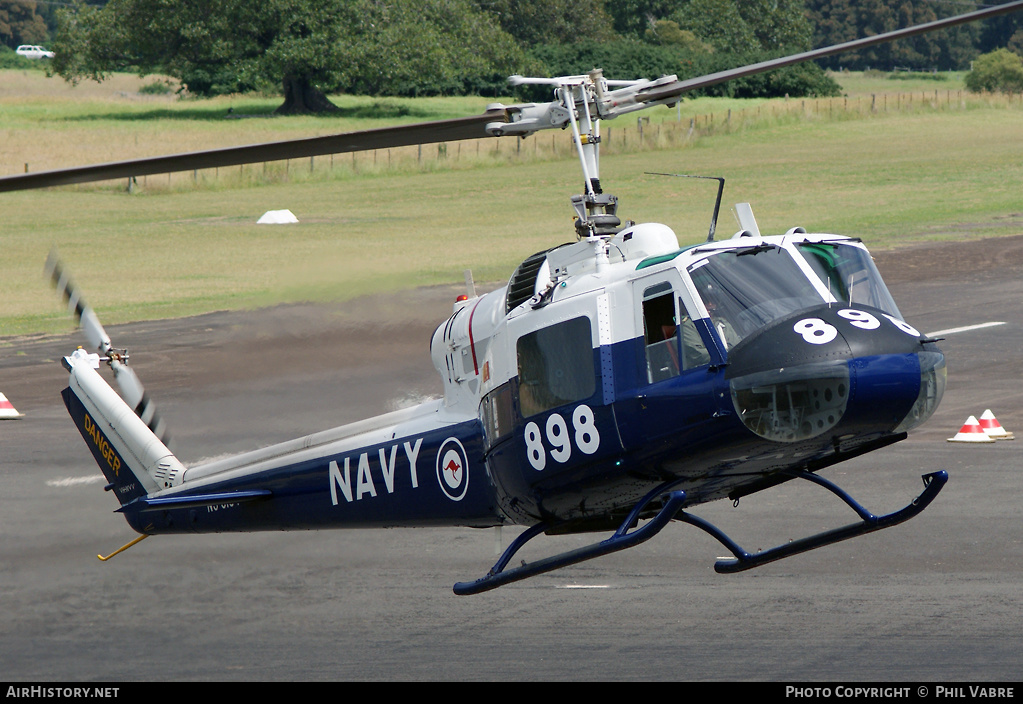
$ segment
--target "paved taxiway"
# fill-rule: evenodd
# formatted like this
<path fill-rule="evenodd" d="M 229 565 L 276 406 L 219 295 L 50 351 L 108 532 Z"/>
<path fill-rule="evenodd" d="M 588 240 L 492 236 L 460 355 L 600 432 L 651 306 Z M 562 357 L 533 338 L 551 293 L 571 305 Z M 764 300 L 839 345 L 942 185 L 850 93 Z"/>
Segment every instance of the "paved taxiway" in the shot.
<path fill-rule="evenodd" d="M 1006 325 L 947 335 L 949 389 L 934 419 L 906 442 L 825 471 L 877 514 L 897 509 L 921 491 L 920 474 L 947 468 L 951 480 L 932 506 L 907 524 L 738 575 L 717 575 L 712 562 L 724 549 L 692 526 L 673 526 L 640 547 L 473 597 L 455 597 L 451 585 L 483 574 L 495 560 L 495 532 L 446 529 L 155 537 L 104 564 L 95 559 L 133 538 L 58 397 L 66 378 L 57 361 L 81 339 L 18 340 L 0 349 L 0 388 L 27 417 L 0 423 L 0 624 L 0 668 L 8 681 L 405 679 L 436 680 L 553 679 L 1013 681 L 1023 672 L 1023 523 L 1020 510 L 1023 438 L 982 447 L 946 443 L 968 417 L 992 408 L 1005 428 L 1023 437 L 1023 401 L 1018 389 L 1023 367 L 1023 236 L 966 245 L 930 245 L 876 257 L 907 320 L 927 332 L 996 321 Z M 164 414 L 183 462 L 235 452 L 379 413 L 440 391 L 426 348 L 434 325 L 447 315 L 457 288 L 436 288 L 411 296 L 385 296 L 339 308 L 306 306 L 110 328 L 115 343 L 132 349 L 134 365 Z M 849 510 L 821 489 L 788 484 L 732 506 L 724 502 L 693 511 L 717 522 L 749 549 L 852 521 Z M 579 545 L 591 537 L 558 538 L 558 546 Z M 551 539 L 524 557 L 538 556 L 555 544 Z"/>

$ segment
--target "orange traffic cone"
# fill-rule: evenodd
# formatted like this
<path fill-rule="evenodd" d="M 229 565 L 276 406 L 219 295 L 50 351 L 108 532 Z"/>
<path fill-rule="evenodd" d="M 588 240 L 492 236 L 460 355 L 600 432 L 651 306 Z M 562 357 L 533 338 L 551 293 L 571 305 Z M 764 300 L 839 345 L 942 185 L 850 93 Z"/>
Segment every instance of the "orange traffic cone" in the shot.
<path fill-rule="evenodd" d="M 19 413 L 3 393 L 0 393 L 0 419 L 9 419 L 22 418 L 23 414 Z"/>
<path fill-rule="evenodd" d="M 958 433 L 952 438 L 947 439 L 950 442 L 991 443 L 995 440 L 988 436 L 981 427 L 976 417 L 971 415 L 966 421 Z"/>
<path fill-rule="evenodd" d="M 990 437 L 996 440 L 1005 440 L 1014 439 L 1014 435 L 1003 428 L 991 410 L 987 409 L 982 415 L 979 420 L 979 424 L 986 434 Z"/>

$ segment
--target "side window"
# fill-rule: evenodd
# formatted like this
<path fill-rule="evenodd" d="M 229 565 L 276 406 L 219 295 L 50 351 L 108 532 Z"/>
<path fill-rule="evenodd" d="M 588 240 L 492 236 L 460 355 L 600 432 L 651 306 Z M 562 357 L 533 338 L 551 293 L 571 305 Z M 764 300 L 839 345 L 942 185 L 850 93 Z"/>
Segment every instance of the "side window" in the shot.
<path fill-rule="evenodd" d="M 519 405 L 522 416 L 526 418 L 556 407 L 590 398 L 596 390 L 594 354 L 592 344 L 590 320 L 586 317 L 580 317 L 550 326 L 522 336 L 517 340 L 517 352 L 519 383 Z"/>
<path fill-rule="evenodd" d="M 653 383 L 677 376 L 680 370 L 675 297 L 672 287 L 667 281 L 644 289 L 642 305 L 644 325 L 644 338 L 646 354 L 648 382 Z"/>

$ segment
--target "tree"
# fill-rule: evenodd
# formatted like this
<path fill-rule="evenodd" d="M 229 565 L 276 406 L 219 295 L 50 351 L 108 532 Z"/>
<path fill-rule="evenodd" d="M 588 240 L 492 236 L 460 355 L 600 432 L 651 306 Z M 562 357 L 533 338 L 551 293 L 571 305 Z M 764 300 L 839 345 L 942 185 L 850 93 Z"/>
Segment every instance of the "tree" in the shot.
<path fill-rule="evenodd" d="M 982 29 L 980 38 L 977 44 L 978 53 L 990 52 L 1008 46 L 1012 49 L 1012 37 L 1018 32 L 1023 31 L 1023 20 L 1016 11 L 988 19 L 982 23 Z M 989 4 L 997 5 L 1006 3 L 1011 0 L 995 0 Z"/>
<path fill-rule="evenodd" d="M 48 33 L 46 24 L 42 16 L 37 13 L 37 3 L 33 0 L 5 0 L 0 6 L 0 42 L 13 48 L 21 44 L 41 44 L 46 40 Z"/>
<path fill-rule="evenodd" d="M 813 29 L 807 17 L 804 0 L 735 0 L 739 14 L 750 28 L 760 49 L 770 51 L 782 51 L 786 53 L 809 50 L 812 46 Z"/>
<path fill-rule="evenodd" d="M 1023 30 L 1016 30 L 1009 39 L 1006 48 L 1018 55 L 1023 56 Z"/>
<path fill-rule="evenodd" d="M 542 45 L 533 49 L 532 55 L 548 67 L 548 75 L 568 75 L 583 74 L 594 68 L 602 68 L 606 77 L 613 78 L 655 78 L 672 73 L 683 79 L 710 74 L 767 60 L 771 55 L 761 50 L 738 53 L 728 52 L 707 52 L 689 53 L 673 45 L 656 45 L 634 39 L 625 38 L 612 42 L 582 42 L 560 45 Z M 840 94 L 839 86 L 814 64 L 804 63 L 745 78 L 732 80 L 692 92 L 690 96 L 709 95 L 746 98 L 750 97 L 799 96 L 827 96 Z M 538 101 L 544 100 L 543 91 L 523 91 L 523 99 Z"/>
<path fill-rule="evenodd" d="M 520 45 L 528 47 L 540 44 L 571 43 L 582 41 L 609 41 L 617 38 L 611 18 L 605 8 L 604 0 L 474 0 L 479 9 L 496 17 L 501 29 L 513 37 Z"/>
<path fill-rule="evenodd" d="M 135 69 L 140 75 L 160 73 L 177 77 L 189 92 L 202 96 L 242 91 L 264 86 L 273 80 L 282 87 L 289 111 L 324 109 L 330 105 L 318 87 L 338 80 L 339 66 L 344 66 L 339 20 L 345 20 L 344 13 L 328 16 L 326 3 L 313 0 L 263 0 L 257 4 L 238 0 L 112 0 L 102 8 L 78 5 L 60 14 L 53 66 L 55 72 L 74 83 L 86 77 L 101 82 L 112 71 Z"/>
<path fill-rule="evenodd" d="M 980 56 L 974 61 L 972 70 L 964 77 L 966 88 L 972 92 L 1011 92 L 1016 93 L 1023 92 L 1023 59 L 1007 49 L 1003 48 Z"/>
<path fill-rule="evenodd" d="M 647 51 L 628 46 L 632 65 L 639 69 L 633 74 L 654 77 L 663 73 L 673 73 L 682 78 L 708 74 L 809 49 L 812 45 L 812 27 L 805 14 L 803 0 L 607 0 L 607 9 L 619 31 L 628 36 L 654 46 Z M 826 96 L 838 94 L 840 88 L 815 65 L 799 65 L 743 79 L 736 79 L 698 92 L 703 94 L 751 97 L 790 95 L 795 96 Z M 627 54 L 618 43 L 601 46 L 612 62 Z M 575 58 L 549 53 L 544 59 L 552 63 L 556 55 L 565 63 L 583 68 L 582 55 Z"/>
<path fill-rule="evenodd" d="M 680 28 L 691 32 L 697 37 L 713 46 L 717 51 L 732 52 L 740 52 L 760 48 L 754 30 L 739 11 L 738 4 L 732 0 L 688 0 L 678 9 L 668 15 L 669 19 L 676 22 Z"/>
<path fill-rule="evenodd" d="M 646 30 L 650 29 L 656 20 L 668 18 L 686 0 L 605 0 L 606 11 L 611 15 L 615 31 L 623 35 L 638 39 L 643 37 Z"/>
<path fill-rule="evenodd" d="M 729 52 L 745 52 L 763 49 L 781 52 L 798 51 L 808 48 L 813 29 L 806 18 L 803 0 L 606 0 L 606 9 L 613 19 L 615 28 L 619 33 L 641 39 L 648 30 L 655 29 L 658 20 L 674 21 L 682 30 L 693 32 L 697 38 L 714 46 L 717 50 Z"/>
<path fill-rule="evenodd" d="M 712 46 L 703 42 L 691 31 L 681 29 L 676 21 L 669 20 L 656 20 L 651 28 L 644 33 L 644 40 L 650 44 L 677 47 L 681 51 L 688 54 L 710 53 L 715 50 Z"/>
<path fill-rule="evenodd" d="M 814 46 L 831 45 L 951 16 L 962 10 L 954 5 L 938 5 L 922 0 L 900 0 L 893 2 L 886 0 L 807 0 L 807 13 L 814 30 Z M 891 70 L 898 66 L 924 70 L 930 69 L 949 70 L 965 68 L 976 53 L 976 44 L 982 30 L 981 24 L 971 23 L 935 32 L 929 33 L 823 59 L 818 63 L 831 69 L 846 68 L 855 70 L 874 69 Z"/>
<path fill-rule="evenodd" d="M 348 92 L 368 94 L 419 95 L 478 93 L 506 89 L 508 76 L 515 73 L 530 73 L 533 68 L 512 36 L 502 30 L 495 15 L 483 11 L 471 0 L 400 0 L 393 2 L 367 2 L 349 36 L 352 47 L 346 79 L 337 86 Z"/>
<path fill-rule="evenodd" d="M 400 94 L 465 91 L 465 84 L 515 72 L 522 55 L 509 35 L 501 31 L 494 18 L 478 10 L 470 0 L 347 0 L 341 3 L 328 0 L 113 0 L 100 9 L 78 5 L 60 15 L 53 70 L 69 81 L 104 79 L 111 71 L 133 69 L 141 75 L 160 73 L 177 77 L 189 92 L 203 96 L 252 90 L 280 90 L 286 98 L 279 113 L 319 112 L 337 110 L 324 93 L 339 90 Z"/>

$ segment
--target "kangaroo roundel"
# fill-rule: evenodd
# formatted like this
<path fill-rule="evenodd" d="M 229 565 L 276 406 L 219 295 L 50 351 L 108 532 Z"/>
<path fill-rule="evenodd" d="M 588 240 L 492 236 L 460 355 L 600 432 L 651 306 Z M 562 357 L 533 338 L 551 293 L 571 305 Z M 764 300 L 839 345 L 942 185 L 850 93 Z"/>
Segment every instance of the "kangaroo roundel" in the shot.
<path fill-rule="evenodd" d="M 448 438 L 440 447 L 437 457 L 437 476 L 440 487 L 446 496 L 454 501 L 459 501 L 465 496 L 468 484 L 468 463 L 464 447 L 456 438 Z"/>

